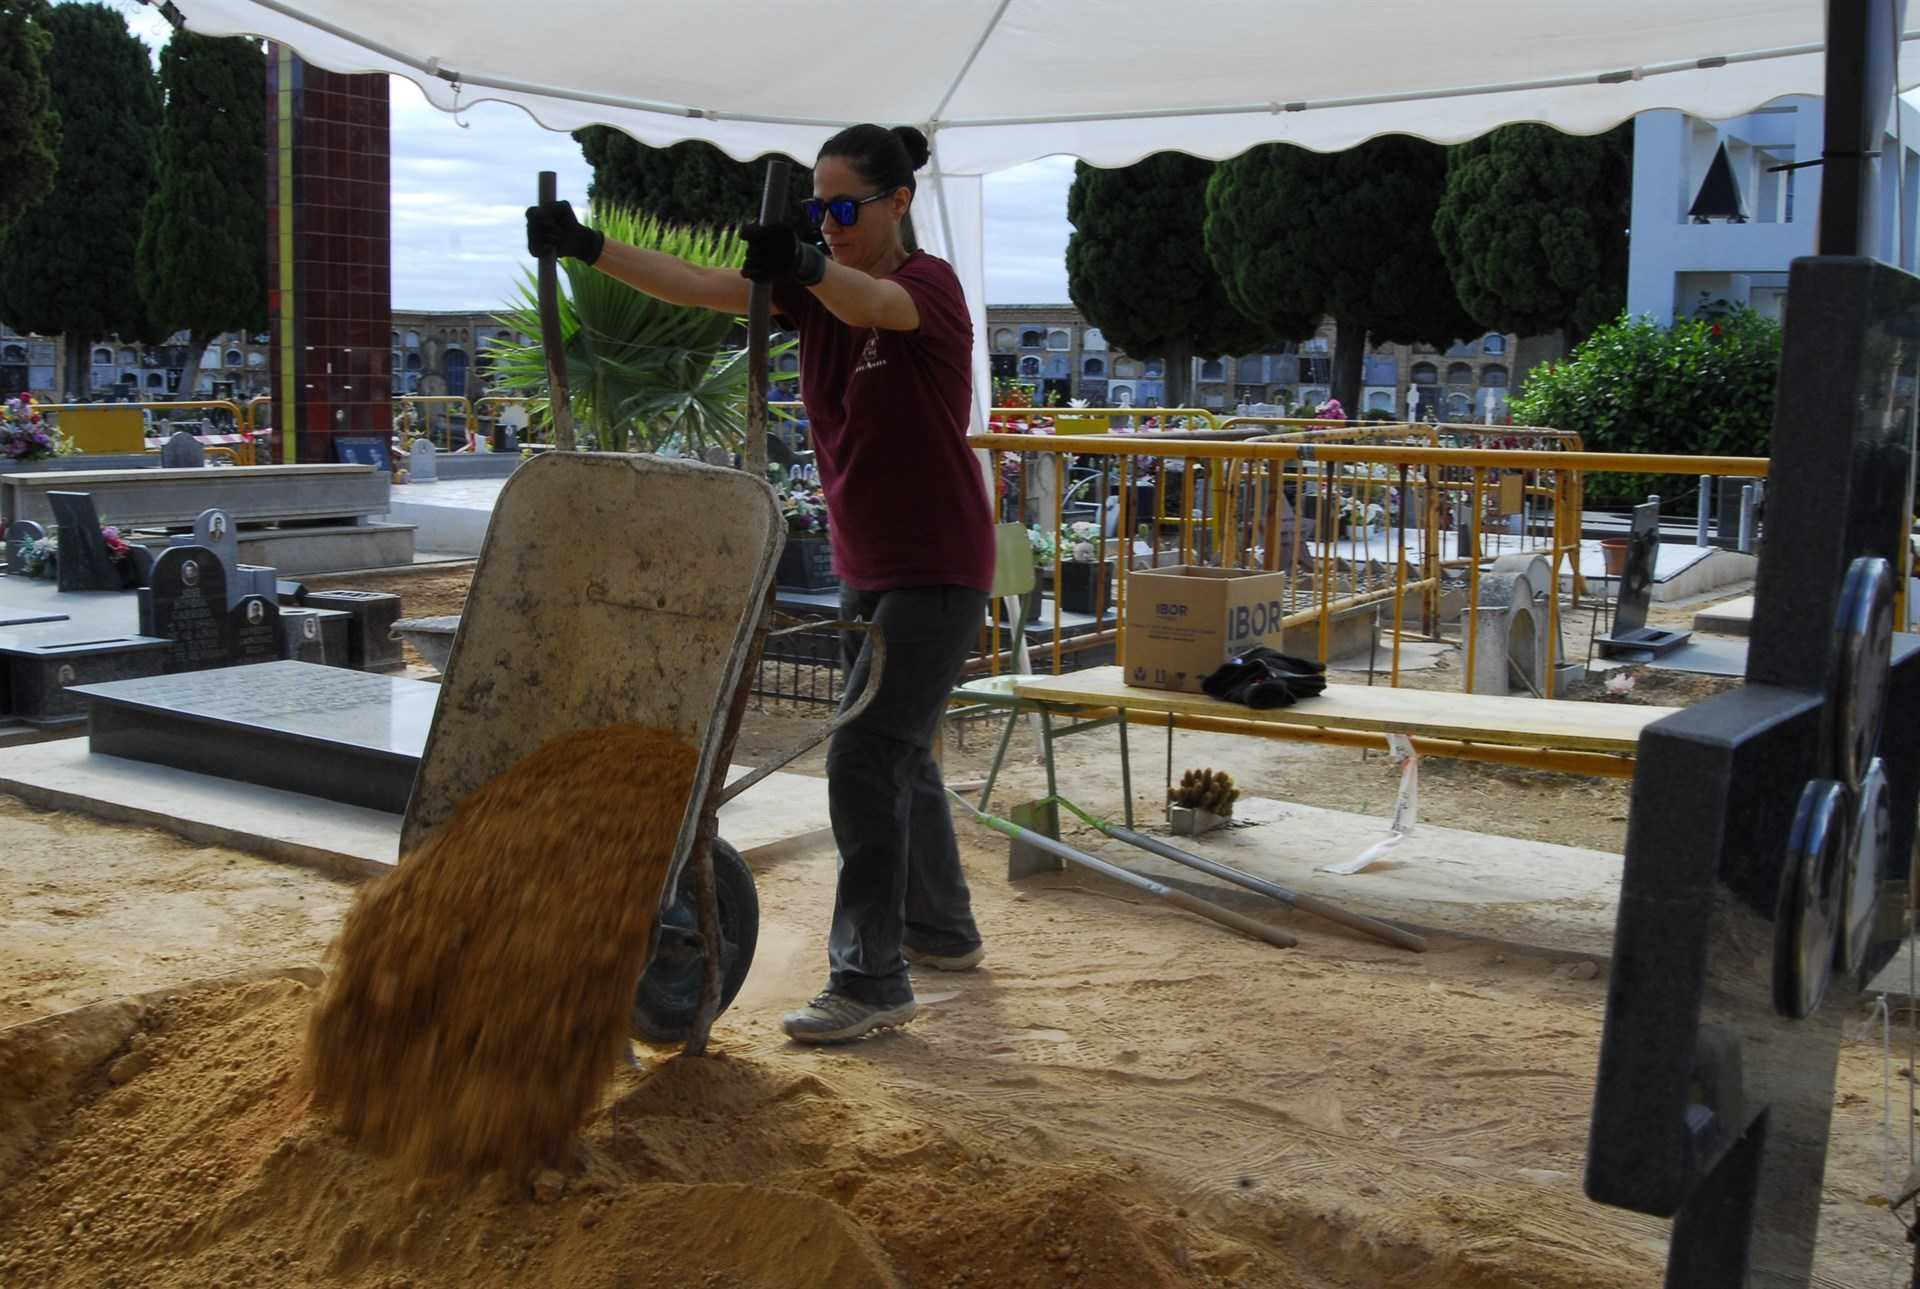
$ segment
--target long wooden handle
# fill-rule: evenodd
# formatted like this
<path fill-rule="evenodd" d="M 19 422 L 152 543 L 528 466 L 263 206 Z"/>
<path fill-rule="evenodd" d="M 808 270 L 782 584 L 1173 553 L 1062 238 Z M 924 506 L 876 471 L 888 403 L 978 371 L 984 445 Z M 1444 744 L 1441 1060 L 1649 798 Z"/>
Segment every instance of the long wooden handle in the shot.
<path fill-rule="evenodd" d="M 742 455 L 743 467 L 753 477 L 764 480 L 767 476 L 770 377 L 768 370 L 769 331 L 771 315 L 771 286 L 756 282 L 750 289 L 748 325 L 749 398 L 747 410 L 746 441 Z M 764 224 L 779 222 L 785 212 L 789 167 L 787 159 L 776 156 L 768 159 L 758 220 Z"/>
<path fill-rule="evenodd" d="M 576 445 L 571 413 L 565 354 L 558 301 L 557 261 L 554 255 L 541 255 L 538 262 L 538 305 L 544 354 L 549 382 L 549 401 L 556 448 L 572 451 Z M 545 206 L 557 200 L 557 173 L 542 171 L 538 178 L 539 204 Z"/>
<path fill-rule="evenodd" d="M 1242 914 L 1191 895 L 1175 888 L 1162 886 L 1159 892 L 1164 899 L 1178 907 L 1278 947 L 1287 948 L 1297 946 L 1297 938 L 1290 933 Z"/>

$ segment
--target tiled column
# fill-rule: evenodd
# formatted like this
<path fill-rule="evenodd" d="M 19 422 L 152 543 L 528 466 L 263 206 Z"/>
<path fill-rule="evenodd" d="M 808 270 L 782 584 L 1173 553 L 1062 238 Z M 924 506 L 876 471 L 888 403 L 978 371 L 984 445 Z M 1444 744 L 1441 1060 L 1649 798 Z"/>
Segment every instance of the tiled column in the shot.
<path fill-rule="evenodd" d="M 272 320 L 272 422 L 279 462 L 332 463 L 334 437 L 391 431 L 391 303 L 389 89 L 384 75 L 338 75 L 305 63 L 284 46 L 270 46 L 267 71 L 269 297 Z"/>

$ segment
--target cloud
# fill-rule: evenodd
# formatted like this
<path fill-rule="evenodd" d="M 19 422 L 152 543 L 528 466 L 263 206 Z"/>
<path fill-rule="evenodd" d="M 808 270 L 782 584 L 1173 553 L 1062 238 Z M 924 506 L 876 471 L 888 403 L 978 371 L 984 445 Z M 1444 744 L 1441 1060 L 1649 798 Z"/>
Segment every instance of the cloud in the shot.
<path fill-rule="evenodd" d="M 1064 255 L 1070 229 L 1066 221 L 1066 196 L 1074 175 L 1072 158 L 1051 157 L 986 177 L 984 187 L 987 301 L 992 304 L 1017 303 L 1061 303 L 1068 300 Z"/>
<path fill-rule="evenodd" d="M 519 108 L 496 102 L 481 102 L 455 116 L 431 106 L 410 80 L 391 78 L 390 106 L 393 306 L 402 310 L 476 310 L 505 308 L 530 261 L 525 254 L 523 209 L 536 198 L 536 175 L 542 170 L 555 170 L 561 195 L 583 207 L 591 171 L 569 134 L 543 128 Z M 1050 157 L 985 179 L 987 295 L 993 303 L 1065 302 L 1065 195 L 1072 176 L 1071 159 Z M 110 0 L 111 7 L 124 15 L 133 31 L 156 52 L 169 36 L 168 24 L 155 9 L 132 0 Z"/>

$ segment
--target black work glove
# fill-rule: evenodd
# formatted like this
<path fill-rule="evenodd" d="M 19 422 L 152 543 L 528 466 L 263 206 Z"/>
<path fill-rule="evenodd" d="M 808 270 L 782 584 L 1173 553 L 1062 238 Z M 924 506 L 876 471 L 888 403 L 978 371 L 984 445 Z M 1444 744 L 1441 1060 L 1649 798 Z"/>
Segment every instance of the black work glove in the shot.
<path fill-rule="evenodd" d="M 755 223 L 742 226 L 739 235 L 747 245 L 746 259 L 741 271 L 743 276 L 756 283 L 770 284 L 790 280 L 806 288 L 818 284 L 826 274 L 827 256 L 817 247 L 802 241 L 795 230 L 788 225 Z"/>
<path fill-rule="evenodd" d="M 528 253 L 536 258 L 546 255 L 573 258 L 593 266 L 604 248 L 605 234 L 579 223 L 568 200 L 559 201 L 526 208 Z"/>
<path fill-rule="evenodd" d="M 1203 691 L 1213 697 L 1258 709 L 1283 707 L 1322 693 L 1326 686 L 1324 665 L 1316 662 L 1284 654 L 1264 646 L 1255 646 L 1225 663 L 1202 681 Z"/>

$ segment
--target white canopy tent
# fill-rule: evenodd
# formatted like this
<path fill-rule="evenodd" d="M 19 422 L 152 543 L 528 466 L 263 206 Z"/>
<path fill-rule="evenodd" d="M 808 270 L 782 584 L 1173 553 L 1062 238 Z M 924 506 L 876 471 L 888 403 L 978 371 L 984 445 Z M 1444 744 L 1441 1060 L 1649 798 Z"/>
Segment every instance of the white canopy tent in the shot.
<path fill-rule="evenodd" d="M 1269 140 L 1333 151 L 1386 132 L 1456 143 L 1508 122 L 1537 121 L 1579 134 L 1602 131 L 1646 109 L 1673 108 L 1711 119 L 1742 114 L 1782 96 L 1823 92 L 1824 0 L 1481 0 L 1350 0 L 1346 5 L 1269 0 L 811 0 L 709 0 L 705 3 L 594 0 L 174 0 L 190 29 L 206 33 L 264 35 L 328 70 L 404 75 L 449 111 L 484 101 L 513 102 L 556 131 L 607 123 L 652 146 L 700 138 L 743 160 L 778 151 L 809 162 L 828 135 L 848 123 L 917 124 L 931 139 L 934 157 L 915 206 L 921 243 L 954 262 L 975 315 L 977 391 L 987 391 L 981 175 L 1054 154 L 1114 167 L 1166 149 L 1222 159 Z M 1903 34 L 1900 89 L 1920 84 L 1920 31 Z"/>

